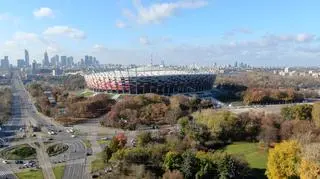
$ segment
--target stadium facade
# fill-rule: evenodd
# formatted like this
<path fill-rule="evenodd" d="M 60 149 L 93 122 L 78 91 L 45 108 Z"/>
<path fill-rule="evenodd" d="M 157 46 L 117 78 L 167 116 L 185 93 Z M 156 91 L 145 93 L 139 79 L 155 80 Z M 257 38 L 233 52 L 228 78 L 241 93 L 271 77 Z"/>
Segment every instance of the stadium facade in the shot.
<path fill-rule="evenodd" d="M 147 69 L 139 70 L 135 69 L 125 70 L 116 70 L 89 74 L 84 76 L 88 87 L 89 88 L 95 91 L 106 91 L 110 93 L 120 93 L 135 94 L 154 93 L 166 95 L 179 93 L 183 93 L 203 91 L 212 89 L 216 76 L 213 72 L 209 72 L 189 70 L 176 70 L 161 68 L 156 69 Z"/>

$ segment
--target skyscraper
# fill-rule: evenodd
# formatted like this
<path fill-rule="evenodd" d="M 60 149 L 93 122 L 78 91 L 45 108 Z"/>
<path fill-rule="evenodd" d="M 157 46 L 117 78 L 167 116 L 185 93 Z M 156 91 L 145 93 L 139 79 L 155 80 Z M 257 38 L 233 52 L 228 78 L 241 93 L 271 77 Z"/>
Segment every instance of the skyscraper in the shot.
<path fill-rule="evenodd" d="M 17 62 L 17 66 L 18 68 L 22 68 L 25 67 L 26 64 L 25 63 L 24 59 L 18 59 Z"/>
<path fill-rule="evenodd" d="M 35 59 L 32 64 L 32 74 L 36 74 L 36 64 L 37 66 Z"/>
<path fill-rule="evenodd" d="M 70 67 L 73 65 L 73 57 L 71 56 L 70 55 L 67 59 L 67 66 Z"/>
<path fill-rule="evenodd" d="M 50 66 L 49 58 L 47 52 L 44 53 L 43 66 L 47 67 Z"/>
<path fill-rule="evenodd" d="M 10 66 L 8 56 L 4 56 L 4 59 L 1 60 L 1 68 L 4 69 L 9 69 Z"/>
<path fill-rule="evenodd" d="M 65 56 L 61 56 L 61 66 L 66 66 L 67 64 L 67 57 Z"/>
<path fill-rule="evenodd" d="M 27 50 L 25 48 L 25 66 L 28 67 L 30 66 L 29 59 L 29 54 Z"/>

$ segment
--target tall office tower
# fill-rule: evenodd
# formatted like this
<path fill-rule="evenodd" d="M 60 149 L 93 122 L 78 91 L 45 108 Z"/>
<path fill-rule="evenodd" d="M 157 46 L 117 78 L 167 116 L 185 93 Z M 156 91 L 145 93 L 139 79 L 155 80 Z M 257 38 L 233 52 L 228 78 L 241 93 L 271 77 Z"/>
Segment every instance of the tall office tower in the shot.
<path fill-rule="evenodd" d="M 89 56 L 89 64 L 87 65 L 91 66 L 93 63 L 93 57 L 91 56 Z"/>
<path fill-rule="evenodd" d="M 61 66 L 66 66 L 67 64 L 67 57 L 65 56 L 61 56 Z"/>
<path fill-rule="evenodd" d="M 22 68 L 25 67 L 26 64 L 25 63 L 24 59 L 18 59 L 17 62 L 17 66 L 18 68 Z"/>
<path fill-rule="evenodd" d="M 28 67 L 30 66 L 29 61 L 29 54 L 27 50 L 25 48 L 25 66 Z"/>
<path fill-rule="evenodd" d="M 45 67 L 51 66 L 50 65 L 49 58 L 47 52 L 45 52 L 44 55 L 43 64 L 41 64 Z"/>
<path fill-rule="evenodd" d="M 56 66 L 59 66 L 59 55 L 56 55 L 54 56 L 56 61 Z"/>
<path fill-rule="evenodd" d="M 36 74 L 36 64 L 37 66 L 35 59 L 32 64 L 32 74 Z"/>
<path fill-rule="evenodd" d="M 57 65 L 56 59 L 54 55 L 53 57 L 50 58 L 50 65 L 54 67 L 58 66 Z"/>
<path fill-rule="evenodd" d="M 81 58 L 80 63 L 81 66 L 84 66 L 84 60 L 85 59 Z"/>
<path fill-rule="evenodd" d="M 84 65 L 88 66 L 89 64 L 89 56 L 87 55 L 85 56 Z"/>
<path fill-rule="evenodd" d="M 1 60 L 1 68 L 4 69 L 9 69 L 10 66 L 8 56 L 4 56 L 4 59 Z"/>
<path fill-rule="evenodd" d="M 73 66 L 73 57 L 71 56 L 67 58 L 67 66 L 69 67 Z"/>

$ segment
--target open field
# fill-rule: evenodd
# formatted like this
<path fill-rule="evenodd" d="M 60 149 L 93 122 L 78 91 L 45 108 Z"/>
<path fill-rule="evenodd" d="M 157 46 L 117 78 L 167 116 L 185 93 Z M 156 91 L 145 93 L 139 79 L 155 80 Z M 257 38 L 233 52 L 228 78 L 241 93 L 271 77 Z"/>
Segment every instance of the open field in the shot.
<path fill-rule="evenodd" d="M 57 166 L 53 168 L 54 176 L 55 174 L 56 179 L 62 179 L 62 178 L 64 174 L 65 165 L 60 165 L 62 166 Z"/>
<path fill-rule="evenodd" d="M 104 167 L 104 162 L 102 158 L 102 153 L 99 153 L 94 161 L 92 161 L 91 166 L 91 172 L 96 172 L 103 169 Z"/>
<path fill-rule="evenodd" d="M 262 149 L 259 148 L 259 144 L 257 143 L 239 142 L 237 142 L 227 146 L 224 150 L 226 152 L 230 154 L 238 154 L 243 155 L 249 164 L 251 168 L 264 169 L 266 168 L 267 161 L 267 157 L 268 153 Z"/>
<path fill-rule="evenodd" d="M 44 177 L 42 171 L 43 170 L 36 170 L 30 169 L 32 170 L 25 171 L 18 173 L 16 173 L 16 176 L 20 179 L 44 179 Z"/>

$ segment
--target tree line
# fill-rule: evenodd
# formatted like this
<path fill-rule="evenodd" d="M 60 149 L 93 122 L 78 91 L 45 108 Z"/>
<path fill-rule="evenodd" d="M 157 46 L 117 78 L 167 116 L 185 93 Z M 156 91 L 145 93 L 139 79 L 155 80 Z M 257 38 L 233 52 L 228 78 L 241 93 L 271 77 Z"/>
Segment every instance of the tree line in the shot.
<path fill-rule="evenodd" d="M 12 95 L 11 89 L 9 88 L 2 88 L 4 89 L 0 89 L 0 124 L 2 124 L 4 123 L 10 118 L 11 114 Z"/>
<path fill-rule="evenodd" d="M 189 97 L 179 95 L 170 97 L 167 97 L 155 94 L 146 94 L 144 95 L 130 96 L 126 96 L 115 104 L 108 113 L 105 117 L 106 118 L 102 121 L 102 125 L 110 127 L 114 127 L 126 129 L 135 129 L 142 125 L 156 125 L 171 124 L 175 124 L 179 118 L 199 109 L 211 108 L 213 105 L 211 101 L 206 100 L 202 100 L 198 98 L 194 97 L 189 98 Z"/>

